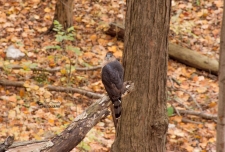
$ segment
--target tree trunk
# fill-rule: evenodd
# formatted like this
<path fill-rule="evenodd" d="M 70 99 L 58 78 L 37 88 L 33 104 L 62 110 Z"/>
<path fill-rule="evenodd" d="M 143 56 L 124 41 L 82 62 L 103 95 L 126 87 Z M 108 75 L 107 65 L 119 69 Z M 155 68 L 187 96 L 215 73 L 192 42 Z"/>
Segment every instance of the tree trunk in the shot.
<path fill-rule="evenodd" d="M 224 152 L 225 150 L 225 10 L 223 13 L 223 18 L 221 32 L 220 47 L 220 51 L 219 68 L 219 98 L 218 109 L 217 126 L 217 152 Z M 225 2 L 225 0 L 224 0 L 224 4 Z"/>
<path fill-rule="evenodd" d="M 166 110 L 166 83 L 167 71 L 168 49 L 168 37 L 170 16 L 171 0 L 129 0 L 127 3 L 125 38 L 125 46 L 123 58 L 123 63 L 125 71 L 125 80 L 131 80 L 135 85 L 136 91 L 123 99 L 123 111 L 117 127 L 117 135 L 114 143 L 112 147 L 112 151 L 117 152 L 161 152 L 165 151 L 165 142 L 168 125 L 168 120 Z"/>
<path fill-rule="evenodd" d="M 54 20 L 60 21 L 59 22 L 64 28 L 65 29 L 69 28 L 69 27 L 73 26 L 73 0 L 57 0 L 56 6 L 55 7 L 55 11 Z"/>

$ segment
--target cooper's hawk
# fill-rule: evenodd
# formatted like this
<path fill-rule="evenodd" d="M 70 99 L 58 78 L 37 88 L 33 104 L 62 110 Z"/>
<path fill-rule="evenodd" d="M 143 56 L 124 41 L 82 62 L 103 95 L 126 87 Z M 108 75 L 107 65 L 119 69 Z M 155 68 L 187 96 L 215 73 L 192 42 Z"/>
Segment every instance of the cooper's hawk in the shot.
<path fill-rule="evenodd" d="M 115 117 L 116 119 L 120 117 L 122 108 L 121 107 L 121 95 L 122 95 L 124 91 L 123 78 L 124 70 L 121 64 L 120 63 L 111 52 L 108 52 L 105 57 L 103 64 L 102 73 L 102 81 L 110 99 L 111 99 L 114 109 Z M 115 119 L 114 121 L 115 125 L 116 125 Z"/>

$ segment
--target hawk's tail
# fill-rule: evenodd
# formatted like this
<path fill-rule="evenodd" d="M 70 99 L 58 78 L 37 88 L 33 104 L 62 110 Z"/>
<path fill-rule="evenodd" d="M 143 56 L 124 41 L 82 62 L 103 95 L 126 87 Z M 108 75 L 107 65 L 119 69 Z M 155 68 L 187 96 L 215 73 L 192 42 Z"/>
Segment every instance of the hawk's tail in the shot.
<path fill-rule="evenodd" d="M 121 98 L 117 99 L 119 100 L 114 101 L 113 106 L 114 106 L 115 118 L 118 119 L 120 117 L 122 108 L 121 105 Z"/>

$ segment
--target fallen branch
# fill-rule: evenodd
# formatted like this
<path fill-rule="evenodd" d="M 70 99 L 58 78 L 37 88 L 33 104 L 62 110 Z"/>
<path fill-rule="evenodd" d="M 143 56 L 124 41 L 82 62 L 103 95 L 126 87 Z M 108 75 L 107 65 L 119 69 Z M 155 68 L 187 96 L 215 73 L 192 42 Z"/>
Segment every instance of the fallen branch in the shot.
<path fill-rule="evenodd" d="M 169 49 L 168 51 L 169 57 L 177 60 L 182 63 L 186 64 L 186 65 L 194 67 L 198 69 L 206 71 L 213 74 L 218 75 L 218 71 L 219 65 L 217 60 L 209 58 L 203 55 L 202 55 L 195 51 L 189 50 L 191 49 L 184 48 L 180 46 L 170 43 L 169 44 Z M 114 23 L 112 23 L 109 25 L 110 27 L 105 33 L 112 36 L 115 36 L 123 40 L 124 36 L 125 27 L 123 25 L 119 25 Z"/>
<path fill-rule="evenodd" d="M 58 72 L 63 68 L 59 67 L 53 68 L 49 68 L 33 67 L 32 67 L 27 68 L 33 71 L 41 71 L 53 73 L 56 72 Z M 79 68 L 74 69 L 77 71 L 91 71 L 96 70 L 101 68 L 101 66 L 97 66 L 93 67 Z M 0 66 L 0 69 L 8 68 L 9 69 L 24 69 L 24 67 L 19 65 L 13 65 L 9 67 L 6 67 Z"/>
<path fill-rule="evenodd" d="M 174 98 L 174 102 L 175 101 L 186 108 L 186 109 L 191 110 L 191 108 L 190 108 L 184 104 L 180 101 L 180 98 Z"/>
<path fill-rule="evenodd" d="M 39 141 L 28 141 L 18 142 L 14 142 L 12 146 L 11 145 L 7 151 L 8 152 L 26 151 L 29 152 L 36 149 L 39 149 L 45 145 L 48 145 L 49 144 L 49 140 L 43 140 Z M 29 149 L 30 151 L 27 150 Z"/>
<path fill-rule="evenodd" d="M 55 137 L 51 140 L 52 144 L 51 146 L 47 147 L 48 148 L 43 151 L 50 152 L 63 151 L 70 151 L 75 147 L 82 141 L 85 136 L 91 129 L 93 127 L 100 121 L 100 119 L 106 116 L 110 113 L 107 109 L 110 103 L 107 95 L 92 105 L 74 120 L 61 134 Z"/>
<path fill-rule="evenodd" d="M 23 141 L 15 142 L 12 144 L 13 145 L 9 147 L 12 148 L 13 148 L 21 146 L 34 144 L 47 142 L 50 140 L 42 140 L 34 141 L 36 140 L 32 140 L 30 141 Z"/>
<path fill-rule="evenodd" d="M 92 127 L 96 125 L 99 121 L 102 118 L 109 114 L 108 110 L 107 109 L 110 104 L 111 104 L 110 100 L 108 96 L 104 95 L 103 97 L 94 103 L 90 106 L 82 113 L 76 117 L 74 121 L 59 135 L 55 136 L 55 137 L 48 141 L 44 141 L 39 143 L 33 144 L 20 145 L 20 146 L 14 148 L 10 148 L 8 151 L 10 152 L 15 151 L 35 151 L 53 152 L 58 151 L 66 151 L 64 152 L 70 151 L 79 144 Z M 126 83 L 127 85 L 126 84 L 127 91 L 126 89 L 125 95 L 130 92 L 134 90 L 134 84 L 132 83 Z"/>
<path fill-rule="evenodd" d="M 45 86 L 40 84 L 36 84 L 40 87 L 44 87 L 48 89 L 50 91 L 67 92 L 74 93 L 78 93 L 86 96 L 90 98 L 97 99 L 101 98 L 103 96 L 100 94 L 95 93 L 82 89 L 75 88 L 69 87 L 58 87 L 50 85 Z M 25 82 L 17 81 L 1 80 L 0 81 L 0 85 L 5 86 L 23 87 L 26 87 L 24 86 Z"/>
<path fill-rule="evenodd" d="M 182 122 L 187 123 L 202 124 L 203 123 L 194 121 L 184 118 L 182 118 Z"/>
<path fill-rule="evenodd" d="M 177 111 L 181 114 L 193 115 L 196 116 L 206 119 L 216 120 L 217 119 L 217 115 L 207 114 L 202 112 L 198 112 L 189 110 L 190 111 L 182 110 L 178 110 L 177 108 Z"/>
<path fill-rule="evenodd" d="M 170 89 L 168 90 L 177 91 L 181 91 L 189 95 L 192 99 L 198 108 L 202 111 L 202 108 L 195 99 L 193 95 L 189 92 L 183 89 L 175 87 L 173 83 L 174 81 L 175 83 L 177 82 L 173 80 L 176 80 L 171 78 L 172 77 L 168 77 L 171 83 L 172 87 L 167 87 Z M 186 108 L 190 110 L 189 107 L 188 107 L 181 102 L 177 100 L 176 101 L 176 97 L 174 100 L 180 104 L 181 104 L 185 107 Z"/>
<path fill-rule="evenodd" d="M 202 110 L 202 108 L 195 99 L 193 95 L 189 92 L 183 89 L 179 88 L 175 89 L 177 91 L 181 91 L 189 95 L 197 106 L 200 110 L 201 112 Z"/>

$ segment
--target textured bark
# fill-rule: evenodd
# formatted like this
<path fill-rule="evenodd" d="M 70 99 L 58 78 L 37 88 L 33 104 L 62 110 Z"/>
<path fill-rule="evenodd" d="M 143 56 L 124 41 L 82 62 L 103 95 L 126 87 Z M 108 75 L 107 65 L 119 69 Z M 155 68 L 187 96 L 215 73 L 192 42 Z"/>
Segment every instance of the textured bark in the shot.
<path fill-rule="evenodd" d="M 114 143 L 112 147 L 112 151 L 119 152 L 161 152 L 165 151 L 165 142 L 168 125 L 168 120 L 166 112 L 166 78 L 167 74 L 168 46 L 168 37 L 170 16 L 171 0 L 129 0 L 127 3 L 125 38 L 125 48 L 123 58 L 123 63 L 125 71 L 125 81 L 130 80 L 135 84 L 136 91 L 123 99 L 123 111 L 117 127 L 117 135 Z"/>
<path fill-rule="evenodd" d="M 57 0 L 56 6 L 55 7 L 55 11 L 54 20 L 60 21 L 59 22 L 64 28 L 65 29 L 69 28 L 69 27 L 73 26 L 73 0 Z"/>
<path fill-rule="evenodd" d="M 182 63 L 195 68 L 206 71 L 213 74 L 218 75 L 219 64 L 217 60 L 209 58 L 197 52 L 171 43 L 169 43 L 169 48 L 168 53 L 170 58 L 174 59 Z M 111 22 L 110 27 L 105 33 L 110 35 L 112 36 L 116 36 L 120 39 L 123 39 L 124 37 L 124 26 L 123 26 L 116 24 L 112 23 Z"/>
<path fill-rule="evenodd" d="M 224 152 L 225 150 L 225 10 L 223 13 L 223 17 L 221 33 L 220 46 L 220 51 L 219 68 L 219 98 L 218 109 L 217 126 L 217 152 Z M 225 3 L 225 0 L 224 1 Z"/>

